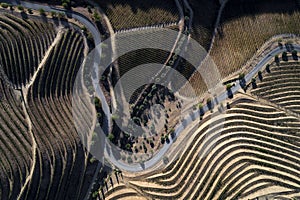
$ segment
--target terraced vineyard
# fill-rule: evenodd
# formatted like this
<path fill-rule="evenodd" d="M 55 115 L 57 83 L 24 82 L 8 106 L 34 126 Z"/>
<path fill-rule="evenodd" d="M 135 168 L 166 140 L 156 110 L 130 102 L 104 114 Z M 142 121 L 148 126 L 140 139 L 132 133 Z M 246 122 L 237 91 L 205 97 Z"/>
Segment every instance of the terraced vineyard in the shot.
<path fill-rule="evenodd" d="M 0 17 L 0 26 L 1 24 L 0 35 L 1 39 L 0 44 L 2 50 L 0 53 L 0 62 L 2 66 L 4 71 L 8 78 L 12 82 L 15 87 L 19 88 L 27 83 L 30 79 L 37 68 L 42 59 L 42 58 L 52 42 L 57 32 L 53 24 L 51 23 L 48 24 L 37 21 L 23 20 L 12 15 L 3 13 Z"/>
<path fill-rule="evenodd" d="M 114 193 L 125 197 L 133 195 L 133 189 L 147 198 L 157 199 L 255 199 L 259 197 L 263 198 L 288 199 L 299 199 L 300 195 L 299 142 L 300 142 L 299 93 L 299 80 L 300 62 L 290 61 L 288 62 L 281 62 L 277 65 L 272 65 L 265 71 L 257 82 L 257 87 L 251 90 L 249 94 L 236 97 L 227 110 L 225 116 L 225 121 L 217 117 L 206 116 L 204 120 L 193 134 L 180 157 L 168 165 L 162 170 L 147 173 L 133 178 L 130 174 L 126 178 L 128 185 L 118 185 L 114 187 Z M 111 195 L 109 190 L 107 196 Z"/>
<path fill-rule="evenodd" d="M 31 145 L 32 147 L 33 142 L 28 132 L 28 126 L 25 114 L 22 108 L 21 102 L 20 93 L 15 91 L 8 85 L 2 80 L 0 80 L 0 104 L 1 108 L 0 113 L 0 149 L 1 153 L 0 164 L 1 168 L 0 173 L 0 178 L 1 182 L 0 186 L 0 199 L 15 199 L 21 187 L 24 183 L 30 171 L 30 168 L 33 163 Z"/>
<path fill-rule="evenodd" d="M 300 175 L 299 170 L 299 149 L 300 133 L 299 131 L 300 123 L 299 119 L 280 110 L 252 99 L 242 97 L 233 104 L 231 109 L 227 111 L 224 124 L 220 123 L 218 118 L 213 118 L 201 125 L 190 140 L 188 145 L 179 159 L 169 165 L 162 171 L 144 178 L 137 178 L 129 179 L 130 186 L 149 198 L 160 199 L 252 199 L 261 195 L 278 192 L 277 196 L 281 196 L 279 192 L 289 191 L 289 197 L 300 195 L 298 190 L 300 185 L 299 179 Z M 120 193 L 123 191 L 123 196 L 130 195 L 129 191 L 125 191 L 123 187 L 114 188 Z"/>
<path fill-rule="evenodd" d="M 44 161 L 37 164 L 36 168 L 40 167 L 42 171 L 37 171 L 34 177 L 45 177 L 38 180 L 33 180 L 29 187 L 31 191 L 40 191 L 37 193 L 28 193 L 28 197 L 39 196 L 39 198 L 53 199 L 62 198 L 64 194 L 60 191 L 74 191 L 66 196 L 70 198 L 76 198 L 81 193 L 72 189 L 84 187 L 84 176 L 86 168 L 85 152 L 81 144 L 73 124 L 70 95 L 74 80 L 83 58 L 84 45 L 82 36 L 75 31 L 66 31 L 62 36 L 60 41 L 52 50 L 43 68 L 38 74 L 34 84 L 30 88 L 28 94 L 28 99 L 29 115 L 32 121 L 34 127 L 33 132 L 37 137 L 37 143 L 40 150 L 40 159 Z M 43 189 L 40 190 L 39 187 L 42 182 L 48 182 L 47 190 Z M 69 52 L 67 55 L 65 52 Z"/>
<path fill-rule="evenodd" d="M 111 0 L 109 1 L 96 1 L 104 10 L 112 24 L 113 28 L 116 30 L 127 29 L 145 26 L 157 25 L 157 24 L 177 22 L 179 19 L 179 13 L 177 9 L 175 1 L 169 0 L 165 0 L 163 4 L 157 0 L 148 0 L 141 2 L 136 1 L 132 0 Z"/>
<path fill-rule="evenodd" d="M 266 73 L 263 77 L 263 81 L 257 85 L 259 87 L 252 92 L 259 97 L 267 100 L 281 107 L 282 108 L 292 112 L 299 115 L 300 113 L 300 103 L 299 105 L 300 99 L 300 74 L 299 76 L 300 68 L 300 63 L 296 62 L 297 63 L 281 63 L 280 66 L 271 66 L 271 73 Z"/>
<path fill-rule="evenodd" d="M 1 71 L 0 98 L 1 109 L 0 114 L 1 151 L 0 190 L 0 199 L 57 199 L 83 199 L 88 191 L 98 162 L 89 162 L 90 157 L 81 143 L 73 123 L 72 110 L 72 90 L 76 75 L 83 61 L 84 56 L 88 51 L 85 39 L 80 31 L 73 24 L 68 28 L 58 27 L 52 22 L 47 23 L 33 19 L 22 19 L 10 14 L 3 13 L 0 17 L 0 35 L 1 39 L 0 60 Z M 86 110 L 79 113 L 89 121 L 90 114 Z M 11 88 L 23 88 L 15 91 Z"/>
<path fill-rule="evenodd" d="M 98 127 L 97 120 L 103 120 L 100 100 L 89 94 L 81 98 L 86 98 L 82 106 L 74 112 L 74 93 L 81 94 L 82 90 L 89 91 L 90 88 L 73 87 L 80 68 L 90 50 L 87 41 L 92 35 L 96 42 L 98 30 L 83 30 L 91 27 L 79 28 L 80 20 L 73 20 L 74 24 L 65 19 L 63 23 L 44 14 L 42 18 L 21 12 L 22 8 L 18 6 L 20 12 L 0 10 L 0 199 L 84 199 L 88 197 L 92 199 L 199 199 L 203 200 L 246 199 L 300 199 L 300 87 L 300 63 L 295 61 L 281 62 L 273 65 L 255 80 L 256 86 L 233 94 L 234 98 L 226 100 L 227 110 L 220 103 L 201 117 L 191 116 L 190 123 L 181 116 L 181 104 L 169 90 L 164 90 L 161 86 L 151 85 L 137 89 L 131 99 L 132 106 L 130 111 L 137 121 L 146 125 L 152 118 L 145 108 L 149 108 L 156 103 L 165 104 L 164 110 L 167 117 L 164 124 L 165 129 L 150 140 L 145 136 L 136 139 L 129 134 L 116 129 L 116 124 L 112 123 L 110 135 L 115 144 L 130 151 L 136 148 L 147 153 L 147 146 L 154 157 L 161 158 L 154 170 L 147 171 L 150 163 L 141 156 L 140 160 L 135 159 L 146 171 L 131 173 L 114 168 L 115 174 L 106 172 L 104 167 L 87 152 L 78 135 L 87 130 L 94 134 L 90 127 Z M 278 0 L 274 0 L 274 6 L 271 10 L 264 1 L 253 0 L 242 5 L 240 0 L 231 0 L 225 9 L 214 45 L 211 52 L 224 77 L 238 70 L 263 43 L 267 39 L 276 34 L 290 32 L 299 33 L 296 24 L 299 20 L 298 1 L 292 1 L 284 5 Z M 191 35 L 208 50 L 213 34 L 214 23 L 221 3 L 216 0 L 208 1 L 147 1 L 143 2 L 116 0 L 98 2 L 116 30 L 173 23 L 172 28 Z M 189 63 L 177 57 L 177 53 L 148 48 L 137 51 L 132 51 L 120 57 L 101 80 L 108 95 L 118 78 L 139 65 L 150 63 L 168 63 L 174 67 L 193 83 L 198 92 L 202 94 L 207 90 L 199 74 L 193 72 Z M 172 160 L 164 154 L 153 152 L 154 141 L 162 149 L 168 144 L 182 146 L 182 154 Z M 179 49 L 191 50 L 179 38 L 175 41 L 169 35 L 157 36 L 158 40 L 167 40 Z M 173 138 L 178 120 L 183 130 L 178 138 Z M 203 74 L 209 77 L 217 76 L 211 68 Z M 220 113 L 226 111 L 224 119 L 214 115 L 217 109 Z M 81 120 L 77 128 L 74 124 L 74 114 Z M 97 102 L 97 117 L 93 107 L 88 102 Z M 79 80 L 87 86 L 92 84 L 87 80 Z M 131 29 L 117 34 L 132 34 Z M 113 159 L 114 153 L 104 152 Z M 126 40 L 126 45 L 133 45 L 132 41 Z M 199 103 L 199 113 L 204 108 Z M 156 37 L 155 27 L 151 32 Z M 192 132 L 187 133 L 187 125 Z"/>
<path fill-rule="evenodd" d="M 218 66 L 223 77 L 225 77 L 237 71 L 256 53 L 257 49 L 261 48 L 263 44 L 273 36 L 281 34 L 300 34 L 298 23 L 300 19 L 299 6 L 296 0 L 289 0 L 285 2 L 278 0 L 273 0 L 271 7 L 268 1 L 253 0 L 249 1 L 243 1 L 243 3 L 239 0 L 229 0 L 224 9 L 221 17 L 221 21 L 218 27 L 218 34 L 217 34 L 212 48 L 211 55 Z"/>

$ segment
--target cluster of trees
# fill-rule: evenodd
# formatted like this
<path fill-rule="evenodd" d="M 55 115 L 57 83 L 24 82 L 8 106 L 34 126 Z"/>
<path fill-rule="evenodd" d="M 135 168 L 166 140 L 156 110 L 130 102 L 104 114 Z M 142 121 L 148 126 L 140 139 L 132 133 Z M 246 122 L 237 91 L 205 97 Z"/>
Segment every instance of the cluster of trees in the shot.
<path fill-rule="evenodd" d="M 0 3 L 0 5 L 2 8 L 6 8 L 10 7 L 10 10 L 14 10 L 14 6 L 12 4 L 4 3 Z M 18 5 L 16 6 L 17 10 L 18 10 L 22 12 L 25 12 L 25 8 L 21 5 Z M 41 8 L 37 11 L 39 11 L 40 15 L 45 15 L 45 10 Z M 33 10 L 30 8 L 27 9 L 27 10 L 29 14 L 33 14 Z"/>
<path fill-rule="evenodd" d="M 99 13 L 96 11 L 95 12 L 94 10 L 93 17 L 95 21 L 95 22 L 99 22 L 101 18 Z"/>

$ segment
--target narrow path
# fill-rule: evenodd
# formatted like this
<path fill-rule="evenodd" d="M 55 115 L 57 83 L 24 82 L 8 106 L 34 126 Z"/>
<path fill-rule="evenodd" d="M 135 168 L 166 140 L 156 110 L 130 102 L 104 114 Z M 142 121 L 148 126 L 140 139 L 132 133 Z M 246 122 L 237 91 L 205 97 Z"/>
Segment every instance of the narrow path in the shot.
<path fill-rule="evenodd" d="M 35 169 L 36 163 L 36 158 L 38 149 L 37 147 L 37 143 L 34 135 L 32 131 L 32 123 L 25 104 L 25 98 L 23 91 L 21 91 L 22 101 L 22 106 L 25 116 L 28 126 L 28 131 L 32 139 L 32 164 L 30 172 L 25 181 L 23 186 L 22 186 L 19 194 L 17 198 L 18 199 L 20 199 L 21 198 L 23 193 L 25 189 L 28 184 L 32 179 L 33 174 Z"/>
<path fill-rule="evenodd" d="M 57 43 L 61 40 L 63 31 L 64 30 L 60 29 L 57 34 L 55 39 L 54 40 L 51 45 L 46 52 L 41 62 L 40 62 L 38 67 L 34 74 L 31 78 L 29 82 L 23 87 L 22 86 L 22 91 L 24 95 L 23 94 L 25 103 L 27 106 L 27 99 L 28 91 L 35 80 L 40 71 L 46 62 L 49 56 L 49 55 Z"/>
<path fill-rule="evenodd" d="M 107 16 L 100 6 L 96 3 L 92 1 L 89 0 L 88 2 L 96 8 L 96 10 L 98 10 L 108 29 L 109 35 L 110 33 L 110 37 L 112 52 L 112 57 L 115 57 L 116 48 L 115 33 L 113 28 L 108 17 Z M 111 96 L 111 105 L 116 111 L 117 104 L 112 85 L 112 84 L 109 79 L 108 81 L 109 81 L 110 94 Z M 110 69 L 108 77 L 111 77 L 112 71 L 112 67 L 110 67 Z"/>
<path fill-rule="evenodd" d="M 221 17 L 223 13 L 223 11 L 226 5 L 229 0 L 221 0 L 219 1 L 221 5 L 219 10 L 218 13 L 216 22 L 214 26 L 214 30 L 211 42 L 209 47 L 208 54 L 209 56 L 212 49 L 218 30 L 218 26 L 220 25 Z"/>

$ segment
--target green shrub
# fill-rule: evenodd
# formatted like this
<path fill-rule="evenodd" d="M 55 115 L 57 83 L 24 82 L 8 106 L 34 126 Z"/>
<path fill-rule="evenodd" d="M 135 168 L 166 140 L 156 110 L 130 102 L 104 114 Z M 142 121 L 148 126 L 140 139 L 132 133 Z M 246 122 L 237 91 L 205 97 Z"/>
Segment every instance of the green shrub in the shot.
<path fill-rule="evenodd" d="M 112 142 L 114 139 L 115 138 L 113 134 L 111 132 L 108 136 L 108 139 Z"/>
<path fill-rule="evenodd" d="M 45 15 L 45 10 L 41 8 L 39 10 L 40 15 Z"/>
<path fill-rule="evenodd" d="M 93 15 L 94 19 L 96 22 L 99 21 L 100 21 L 100 17 L 99 13 L 95 11 Z"/>
<path fill-rule="evenodd" d="M 20 5 L 18 5 L 17 8 L 18 10 L 23 11 L 24 9 L 24 7 Z"/>
<path fill-rule="evenodd" d="M 228 83 L 226 86 L 226 90 L 230 90 L 232 88 L 232 84 Z"/>
<path fill-rule="evenodd" d="M 131 148 L 131 146 L 128 142 L 125 147 L 126 147 L 127 150 L 130 150 Z"/>
<path fill-rule="evenodd" d="M 94 100 L 95 107 L 98 109 L 99 108 L 101 108 L 101 102 L 99 98 L 97 97 L 95 97 Z"/>
<path fill-rule="evenodd" d="M 2 3 L 0 4 L 2 8 L 8 8 L 9 6 L 10 5 L 6 3 Z"/>
<path fill-rule="evenodd" d="M 241 80 L 245 78 L 245 74 L 244 73 L 240 73 L 239 76 L 240 81 Z"/>
<path fill-rule="evenodd" d="M 70 8 L 68 7 L 70 6 L 66 3 L 62 3 L 62 6 L 66 9 Z"/>
<path fill-rule="evenodd" d="M 52 17 L 56 17 L 57 15 L 57 13 L 53 11 L 51 11 L 51 15 Z"/>

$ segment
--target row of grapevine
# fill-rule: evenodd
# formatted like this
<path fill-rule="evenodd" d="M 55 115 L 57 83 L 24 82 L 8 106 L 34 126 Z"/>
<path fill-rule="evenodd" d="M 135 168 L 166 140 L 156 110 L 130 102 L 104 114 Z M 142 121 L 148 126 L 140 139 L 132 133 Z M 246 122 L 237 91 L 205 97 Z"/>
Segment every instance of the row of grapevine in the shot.
<path fill-rule="evenodd" d="M 280 185 L 282 191 L 289 189 L 293 190 L 299 187 L 299 149 L 298 142 L 300 141 L 299 134 L 294 131 L 300 127 L 300 123 L 298 119 L 292 116 L 288 116 L 283 112 L 271 107 L 265 105 L 261 105 L 256 102 L 240 102 L 234 107 L 227 111 L 226 117 L 224 125 L 218 121 L 221 119 L 210 118 L 210 123 L 205 123 L 199 127 L 192 140 L 186 148 L 178 161 L 173 164 L 172 163 L 162 172 L 139 181 L 131 181 L 132 186 L 139 188 L 147 196 L 151 198 L 178 199 L 190 199 L 194 198 L 207 199 L 218 199 L 255 198 L 255 192 L 259 192 L 263 193 L 263 189 L 269 188 L 271 190 L 274 185 Z M 257 107 L 261 110 L 257 112 Z"/>
<path fill-rule="evenodd" d="M 1 64 L 6 75 L 13 85 L 17 88 L 19 88 L 29 82 L 31 77 L 37 68 L 44 55 L 48 48 L 51 44 L 54 39 L 56 32 L 54 25 L 50 23 L 48 24 L 44 24 L 41 22 L 29 19 L 21 19 L 9 14 L 3 14 L 0 18 L 1 29 L 0 30 L 0 36 L 1 40 L 0 45 L 3 50 L 0 52 Z"/>
<path fill-rule="evenodd" d="M 37 139 L 38 150 L 37 160 L 33 177 L 26 192 L 24 192 L 24 198 L 49 199 L 61 199 L 66 198 L 74 199 L 83 198 L 91 180 L 91 176 L 96 167 L 96 161 L 93 165 L 88 163 L 88 157 L 83 146 L 80 141 L 73 123 L 71 100 L 73 83 L 78 70 L 83 60 L 84 43 L 83 38 L 80 33 L 74 30 L 65 30 L 60 40 L 51 51 L 48 56 L 46 61 L 39 72 L 33 84 L 29 89 L 27 98 L 29 115 L 33 124 L 33 132 Z"/>
<path fill-rule="evenodd" d="M 1 181 L 0 188 L 0 199 L 15 199 L 20 191 L 21 186 L 24 184 L 25 180 L 29 173 L 32 163 L 32 150 L 31 152 L 32 141 L 29 135 L 28 130 L 28 126 L 25 117 L 24 112 L 22 109 L 20 96 L 4 81 L 0 78 L 0 147 L 1 155 L 0 162 L 0 166 L 1 170 L 0 177 Z"/>
<path fill-rule="evenodd" d="M 283 63 L 278 66 L 273 66 L 270 68 L 271 72 L 264 75 L 262 82 L 257 84 L 257 89 L 253 90 L 253 94 L 265 99 L 279 106 L 289 110 L 296 113 L 300 114 L 300 108 L 299 104 L 300 100 L 300 78 L 299 74 L 300 70 L 300 66 L 299 63 Z"/>
<path fill-rule="evenodd" d="M 268 1 L 255 0 L 247 2 L 240 3 L 240 0 L 229 0 L 223 11 L 220 24 L 218 28 L 218 33 L 216 36 L 214 44 L 211 51 L 211 55 L 218 67 L 223 77 L 225 77 L 239 70 L 256 52 L 265 42 L 275 35 L 288 34 L 299 34 L 300 30 L 298 24 L 300 17 L 300 13 L 297 9 L 296 1 L 292 0 L 285 2 L 278 0 L 272 1 L 272 6 L 268 6 Z"/>
<path fill-rule="evenodd" d="M 103 8 L 110 21 L 112 25 L 115 30 L 129 29 L 134 28 L 154 25 L 162 23 L 171 23 L 179 21 L 179 13 L 175 1 L 170 0 L 166 0 L 163 4 L 157 0 L 142 2 L 137 2 L 132 0 L 128 1 L 120 0 L 112 0 L 108 1 L 97 1 L 102 9 Z"/>

